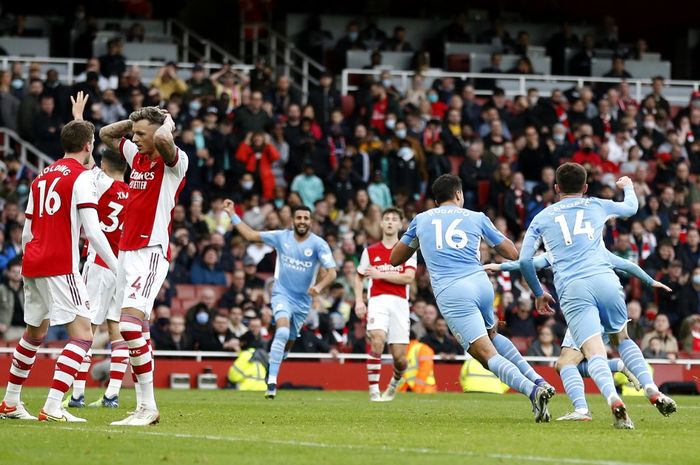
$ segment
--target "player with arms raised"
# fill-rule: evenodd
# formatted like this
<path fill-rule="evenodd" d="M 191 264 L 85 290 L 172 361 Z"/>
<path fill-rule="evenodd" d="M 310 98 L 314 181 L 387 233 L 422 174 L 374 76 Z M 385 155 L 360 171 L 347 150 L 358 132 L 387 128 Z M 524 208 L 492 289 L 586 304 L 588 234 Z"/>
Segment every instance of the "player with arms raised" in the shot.
<path fill-rule="evenodd" d="M 627 313 L 622 286 L 613 271 L 602 238 L 603 229 L 609 218 L 630 216 L 636 213 L 638 204 L 632 181 L 626 177 L 619 178 L 617 186 L 624 189 L 624 202 L 619 202 L 585 197 L 587 172 L 580 164 L 566 163 L 557 168 L 555 188 L 561 200 L 541 211 L 532 221 L 525 236 L 520 256 L 520 269 L 536 297 L 536 306 L 543 313 L 553 313 L 550 305 L 555 300 L 543 290 L 537 278 L 533 259 L 536 251 L 543 242 L 549 256 L 554 274 L 554 283 L 560 298 L 560 304 L 575 343 L 588 361 L 588 371 L 611 408 L 616 429 L 634 429 L 626 407 L 616 392 L 601 333 L 601 324 L 616 346 L 625 365 L 641 382 L 648 397 L 665 416 L 676 410 L 675 402 L 659 392 L 648 371 L 640 350 L 626 334 Z"/>
<path fill-rule="evenodd" d="M 4 399 L 0 407 L 0 417 L 26 420 L 37 419 L 27 412 L 20 400 L 21 387 L 29 375 L 36 358 L 36 353 L 50 325 L 66 325 L 70 339 L 57 360 L 52 384 L 46 401 L 38 416 L 39 421 L 82 422 L 86 420 L 74 416 L 62 408 L 61 401 L 73 382 L 76 374 L 92 342 L 91 317 L 86 288 L 79 274 L 79 241 L 81 225 L 88 239 L 110 269 L 116 270 L 117 260 L 100 228 L 96 209 L 97 201 L 92 173 L 85 166 L 89 161 L 94 145 L 94 125 L 85 121 L 71 121 L 61 129 L 61 143 L 66 156 L 44 169 L 32 183 L 26 211 L 26 219 L 22 236 L 23 259 L 22 270 L 25 298 L 24 316 L 27 327 L 13 354 L 8 384 Z"/>
<path fill-rule="evenodd" d="M 482 238 L 501 255 L 508 259 L 515 259 L 518 254 L 512 242 L 503 236 L 483 213 L 471 211 L 463 208 L 464 201 L 461 180 L 453 175 L 442 175 L 432 185 L 434 199 L 439 206 L 416 216 L 403 236 L 391 252 L 391 264 L 397 266 L 406 262 L 419 246 L 426 262 L 435 296 L 440 310 L 452 332 L 467 352 L 509 386 L 529 397 L 532 404 L 536 422 L 545 422 L 551 419 L 546 405 L 553 394 L 551 387 L 542 381 L 538 385 L 523 374 L 521 368 L 501 354 L 501 350 L 495 347 L 495 341 L 505 337 L 495 334 L 496 325 L 493 308 L 494 293 L 492 285 L 480 262 L 479 248 Z"/>
<path fill-rule="evenodd" d="M 106 265 L 104 259 L 96 253 L 95 248 L 90 245 L 87 258 L 82 275 L 85 282 L 91 307 L 93 331 L 106 321 L 111 345 L 110 378 L 106 392 L 101 399 L 90 404 L 91 407 L 100 407 L 117 408 L 119 404 L 118 396 L 124 374 L 128 365 L 128 348 L 119 331 L 119 325 L 121 306 L 116 299 L 116 276 Z M 101 167 L 97 167 L 92 156 L 89 164 L 92 168 L 98 200 L 97 211 L 101 229 L 106 236 L 115 255 L 119 254 L 118 249 L 124 217 L 124 211 L 128 197 L 128 186 L 124 181 L 124 174 L 126 170 L 126 161 L 117 153 L 106 149 L 102 154 Z M 64 402 L 64 407 L 85 407 L 84 394 L 85 385 L 90 364 L 90 350 L 79 368 L 70 398 Z M 72 102 L 72 112 L 75 120 L 82 120 L 83 111 L 89 96 L 80 91 Z"/>
<path fill-rule="evenodd" d="M 131 113 L 128 120 L 117 122 L 100 129 L 100 139 L 111 149 L 121 154 L 131 168 L 128 202 L 126 206 L 122 235 L 119 246 L 119 263 L 117 275 L 117 300 L 122 308 L 119 329 L 129 349 L 129 359 L 139 385 L 140 397 L 135 413 L 112 425 L 141 426 L 157 423 L 160 417 L 154 397 L 152 352 L 147 341 L 143 323 L 149 321 L 154 301 L 167 275 L 170 256 L 169 239 L 172 213 L 184 184 L 188 163 L 188 156 L 175 145 L 172 134 L 175 129 L 174 122 L 168 113 L 155 107 L 145 107 Z M 129 132 L 133 132 L 132 141 L 125 138 Z"/>
<path fill-rule="evenodd" d="M 370 401 L 391 401 L 395 396 L 397 388 L 407 365 L 406 354 L 410 331 L 410 314 L 408 300 L 409 285 L 414 279 L 417 262 L 415 253 L 405 264 L 395 267 L 390 264 L 391 251 L 398 241 L 398 234 L 401 228 L 403 214 L 399 209 L 391 207 L 383 211 L 380 225 L 382 232 L 382 240 L 368 247 L 363 251 L 357 271 L 358 275 L 354 284 L 356 316 L 361 319 L 367 316 L 367 329 L 370 340 L 370 351 L 367 366 Z M 388 341 L 394 362 L 394 371 L 392 379 L 384 393 L 380 395 L 379 384 L 380 378 L 381 356 Z M 368 301 L 367 306 L 363 299 L 363 278 L 369 278 Z"/>
<path fill-rule="evenodd" d="M 311 210 L 305 206 L 293 207 L 293 230 L 257 232 L 243 222 L 234 210 L 234 203 L 228 199 L 224 203 L 224 209 L 231 217 L 233 225 L 245 240 L 251 242 L 263 242 L 276 250 L 277 258 L 275 269 L 275 278 L 271 301 L 276 329 L 270 352 L 270 363 L 265 398 L 274 399 L 276 395 L 278 373 L 284 357 L 297 337 L 311 307 L 311 298 L 318 295 L 336 279 L 336 265 L 329 246 L 326 241 L 311 232 Z M 325 269 L 320 280 L 316 283 L 319 266 Z"/>

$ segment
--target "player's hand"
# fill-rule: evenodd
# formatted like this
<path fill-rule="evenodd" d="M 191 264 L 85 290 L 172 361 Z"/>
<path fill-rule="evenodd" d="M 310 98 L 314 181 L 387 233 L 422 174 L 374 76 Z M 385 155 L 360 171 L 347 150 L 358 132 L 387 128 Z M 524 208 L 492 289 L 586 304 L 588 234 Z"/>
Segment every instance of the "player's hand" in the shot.
<path fill-rule="evenodd" d="M 165 119 L 163 123 L 163 126 L 165 126 L 169 128 L 171 132 L 175 132 L 176 126 L 173 119 L 171 115 L 168 111 L 164 109 L 160 109 L 161 114 L 165 115 Z"/>
<path fill-rule="evenodd" d="M 224 201 L 222 209 L 227 213 L 230 218 L 235 212 L 235 205 L 233 201 L 229 199 L 224 200 Z"/>
<path fill-rule="evenodd" d="M 483 266 L 484 271 L 488 273 L 495 273 L 500 272 L 500 264 L 494 263 L 488 263 Z"/>
<path fill-rule="evenodd" d="M 355 308 L 355 312 L 356 316 L 360 319 L 363 319 L 367 313 L 367 309 L 366 305 L 362 299 L 361 298 L 356 301 Z"/>
<path fill-rule="evenodd" d="M 320 290 L 318 286 L 313 286 L 308 290 L 308 294 L 313 297 L 319 296 L 321 293 L 321 288 Z"/>
<path fill-rule="evenodd" d="M 554 315 L 555 311 L 550 304 L 554 304 L 556 301 L 549 293 L 545 292 L 542 296 L 536 298 L 535 303 L 535 308 L 543 315 Z"/>
<path fill-rule="evenodd" d="M 72 106 L 72 110 L 71 108 L 73 119 L 77 121 L 82 121 L 85 107 L 88 99 L 90 96 L 82 91 L 79 91 L 75 97 L 71 96 L 70 98 Z"/>
<path fill-rule="evenodd" d="M 366 269 L 366 270 L 364 274 L 365 277 L 372 279 L 381 279 L 381 272 L 376 268 L 371 266 Z"/>
<path fill-rule="evenodd" d="M 651 287 L 664 290 L 665 291 L 669 293 L 673 292 L 672 291 L 672 289 L 666 285 L 660 282 L 655 280 L 652 284 Z"/>
<path fill-rule="evenodd" d="M 633 184 L 632 180 L 627 176 L 621 176 L 623 177 L 619 178 L 616 184 L 618 188 L 623 189 L 628 186 L 632 186 Z"/>

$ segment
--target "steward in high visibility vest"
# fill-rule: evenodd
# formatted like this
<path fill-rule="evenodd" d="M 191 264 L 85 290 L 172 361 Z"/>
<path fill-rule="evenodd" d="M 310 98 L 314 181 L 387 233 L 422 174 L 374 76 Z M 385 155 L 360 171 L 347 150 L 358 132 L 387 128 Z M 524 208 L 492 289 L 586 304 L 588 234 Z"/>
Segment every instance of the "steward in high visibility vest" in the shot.
<path fill-rule="evenodd" d="M 241 351 L 238 357 L 228 371 L 228 380 L 232 383 L 237 385 L 237 389 L 243 391 L 264 391 L 268 388 L 265 381 L 266 375 L 266 364 L 265 359 L 267 358 L 263 351 L 255 350 L 253 347 L 248 349 Z"/>
<path fill-rule="evenodd" d="M 407 354 L 407 368 L 404 373 L 399 387 L 399 391 L 404 392 L 409 391 L 419 393 L 436 393 L 436 382 L 433 369 L 434 363 L 434 351 L 427 345 L 412 339 L 408 345 Z"/>
<path fill-rule="evenodd" d="M 617 387 L 621 387 L 620 392 L 621 396 L 625 397 L 628 396 L 645 396 L 644 390 L 642 389 L 638 391 L 622 372 L 618 372 L 614 374 L 614 382 Z M 653 379 L 653 367 L 647 363 L 647 368 Z"/>
<path fill-rule="evenodd" d="M 509 386 L 501 382 L 497 376 L 482 366 L 480 362 L 473 358 L 468 358 L 463 365 L 460 371 L 460 382 L 463 392 L 473 392 L 503 394 L 509 390 Z"/>

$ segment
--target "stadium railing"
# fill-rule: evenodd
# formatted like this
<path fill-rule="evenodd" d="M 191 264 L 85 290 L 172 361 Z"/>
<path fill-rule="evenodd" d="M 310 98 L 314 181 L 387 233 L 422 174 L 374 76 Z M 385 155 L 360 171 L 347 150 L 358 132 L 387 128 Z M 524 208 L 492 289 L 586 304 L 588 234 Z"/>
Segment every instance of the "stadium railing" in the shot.
<path fill-rule="evenodd" d="M 157 357 L 185 358 L 200 362 L 204 359 L 232 359 L 238 356 L 238 352 L 191 351 L 168 351 L 155 349 L 153 354 Z M 289 352 L 287 359 L 294 360 L 336 360 L 342 363 L 346 361 L 363 361 L 367 358 L 366 354 L 342 353 L 335 355 L 327 353 L 305 353 Z M 650 364 L 683 366 L 687 368 L 694 366 L 700 366 L 700 359 L 678 359 L 674 361 L 666 359 L 646 359 Z M 553 363 L 557 362 L 557 357 L 524 356 L 528 362 Z M 54 356 L 58 357 L 62 352 L 63 348 L 39 348 L 37 354 Z M 435 355 L 434 361 L 454 361 L 463 362 L 472 357 L 465 355 L 461 355 L 448 358 Z M 93 356 L 110 356 L 110 350 L 104 349 L 92 349 Z M 0 347 L 0 354 L 10 355 L 15 351 L 14 347 Z M 388 360 L 392 359 L 390 354 L 384 354 L 382 358 Z"/>
<path fill-rule="evenodd" d="M 4 69 L 8 69 L 11 63 L 15 62 L 19 62 L 27 64 L 36 63 L 40 65 L 42 76 L 49 68 L 54 68 L 59 74 L 59 78 L 64 84 L 72 85 L 75 81 L 75 79 L 80 73 L 76 71 L 78 65 L 83 65 L 87 63 L 87 59 L 72 58 L 35 57 L 16 56 L 2 56 L 0 59 L 0 66 Z M 140 66 L 141 72 L 141 78 L 147 85 L 157 74 L 159 69 L 165 65 L 166 61 L 154 61 L 126 60 L 127 67 L 134 65 Z M 255 66 L 246 64 L 232 64 L 230 68 L 248 73 Z M 217 63 L 205 63 L 203 66 L 210 71 L 217 71 L 221 68 L 221 64 Z M 196 64 L 191 62 L 179 62 L 178 66 L 180 70 L 190 70 Z M 183 75 L 182 78 L 188 79 L 190 75 Z"/>
<path fill-rule="evenodd" d="M 2 151 L 3 158 L 11 154 L 17 155 L 20 162 L 36 173 L 38 173 L 55 161 L 32 144 L 23 139 L 15 132 L 7 128 L 0 127 L 0 133 L 1 137 L 0 148 Z"/>
<path fill-rule="evenodd" d="M 621 79 L 611 78 L 580 76 L 496 74 L 461 72 L 449 72 L 438 70 L 430 70 L 419 73 L 425 78 L 424 87 L 429 88 L 434 80 L 446 77 L 458 78 L 463 80 L 470 79 L 493 79 L 497 81 L 497 85 L 503 88 L 508 96 L 526 95 L 528 88 L 537 88 L 542 96 L 548 96 L 551 91 L 555 89 L 565 90 L 576 85 L 581 86 L 587 83 L 620 83 Z M 663 95 L 673 105 L 685 105 L 689 102 L 690 94 L 700 88 L 700 81 L 680 80 L 667 80 Z M 358 90 L 358 84 L 364 76 L 379 76 L 383 70 L 346 69 L 341 72 L 341 94 L 346 95 L 350 92 Z M 643 98 L 651 92 L 651 79 L 632 79 L 626 79 L 630 86 L 632 96 L 640 103 Z M 410 88 L 412 78 L 416 73 L 415 71 L 389 70 L 394 84 L 399 91 L 404 91 Z M 476 95 L 491 95 L 491 91 L 485 90 L 477 90 Z"/>

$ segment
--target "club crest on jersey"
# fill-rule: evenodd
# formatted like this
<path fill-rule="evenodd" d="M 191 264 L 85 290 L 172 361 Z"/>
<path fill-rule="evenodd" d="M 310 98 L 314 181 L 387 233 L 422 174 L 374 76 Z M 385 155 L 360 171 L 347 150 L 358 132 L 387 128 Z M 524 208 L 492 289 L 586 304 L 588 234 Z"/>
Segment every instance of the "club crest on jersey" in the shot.
<path fill-rule="evenodd" d="M 306 248 L 303 252 L 305 257 L 311 257 L 313 253 L 313 250 L 310 248 Z"/>

